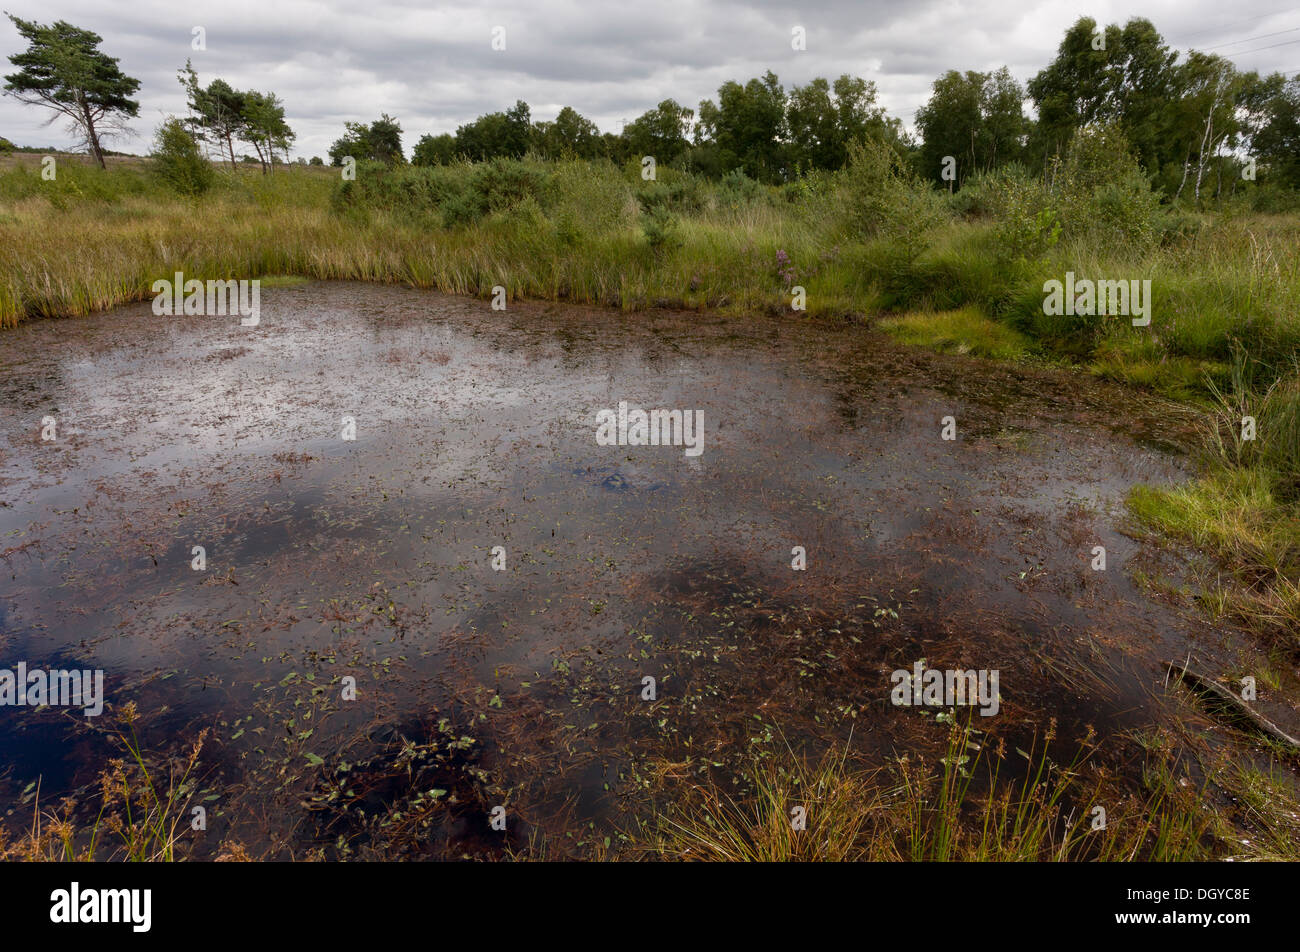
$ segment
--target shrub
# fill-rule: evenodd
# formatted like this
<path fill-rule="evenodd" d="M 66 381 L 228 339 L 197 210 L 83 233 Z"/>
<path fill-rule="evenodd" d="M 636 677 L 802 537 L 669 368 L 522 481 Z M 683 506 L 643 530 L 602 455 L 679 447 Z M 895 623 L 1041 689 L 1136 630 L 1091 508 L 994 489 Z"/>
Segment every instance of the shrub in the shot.
<path fill-rule="evenodd" d="M 749 204 L 758 200 L 763 194 L 763 186 L 758 182 L 750 177 L 741 169 L 736 169 L 724 175 L 719 183 L 717 192 L 720 204 L 732 207 L 736 207 Z"/>
<path fill-rule="evenodd" d="M 202 154 L 195 139 L 179 119 L 172 117 L 164 121 L 156 131 L 154 149 L 151 154 L 155 172 L 166 185 L 180 194 L 190 197 L 196 197 L 206 192 L 212 185 L 215 175 L 211 165 Z"/>
<path fill-rule="evenodd" d="M 1080 128 L 1072 138 L 1063 160 L 1056 162 L 1049 172 L 1050 185 L 1059 205 L 1063 228 L 1069 237 L 1090 240 L 1093 244 L 1110 248 L 1119 245 L 1138 251 L 1147 250 L 1157 237 L 1157 221 L 1160 214 L 1158 194 L 1151 190 L 1149 182 L 1123 136 L 1114 126 L 1094 125 Z"/>
<path fill-rule="evenodd" d="M 850 233 L 862 238 L 884 237 L 903 262 L 911 262 L 924 250 L 931 232 L 948 217 L 945 198 L 917 177 L 894 149 L 884 142 L 868 139 L 850 147 L 850 160 L 842 179 Z"/>
<path fill-rule="evenodd" d="M 473 224 L 491 213 L 512 210 L 530 199 L 544 208 L 551 204 L 555 192 L 552 173 L 542 166 L 518 160 L 497 159 L 487 163 L 473 165 L 461 162 L 425 167 L 387 164 L 370 160 L 358 161 L 356 180 L 339 182 L 334 191 L 333 204 L 336 211 L 374 209 L 414 218 L 437 213 L 444 228 Z"/>
<path fill-rule="evenodd" d="M 994 253 L 1001 262 L 1022 265 L 1039 260 L 1058 243 L 1062 230 L 1061 218 L 1056 199 L 1044 182 L 1017 165 L 1009 165 L 984 178 L 978 186 L 980 203 L 996 217 Z M 960 195 L 970 190 L 964 187 Z"/>
<path fill-rule="evenodd" d="M 705 193 L 701 181 L 691 174 L 660 167 L 657 180 L 643 183 L 637 192 L 637 198 L 643 210 L 649 211 L 658 207 L 670 212 L 687 213 L 700 211 L 705 205 Z"/>
<path fill-rule="evenodd" d="M 643 215 L 643 231 L 650 247 L 654 252 L 659 253 L 680 246 L 681 242 L 676 218 L 662 205 L 655 205 L 646 210 Z"/>
<path fill-rule="evenodd" d="M 552 192 L 550 176 L 541 168 L 522 161 L 499 158 L 475 167 L 469 186 L 477 196 L 479 202 L 488 211 L 498 211 L 513 208 L 531 197 L 544 207 L 550 203 Z"/>
<path fill-rule="evenodd" d="M 581 236 L 605 234 L 635 224 L 636 204 L 632 189 L 615 165 L 607 160 L 590 162 L 570 161 L 557 164 L 553 175 L 554 201 L 552 212 L 555 218 L 558 240 L 573 245 Z"/>

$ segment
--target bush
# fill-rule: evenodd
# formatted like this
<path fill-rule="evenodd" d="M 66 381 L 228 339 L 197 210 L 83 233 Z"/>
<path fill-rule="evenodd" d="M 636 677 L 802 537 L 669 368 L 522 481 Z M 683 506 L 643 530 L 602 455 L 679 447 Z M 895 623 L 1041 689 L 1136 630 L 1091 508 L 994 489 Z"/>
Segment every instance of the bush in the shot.
<path fill-rule="evenodd" d="M 995 217 L 995 254 L 1000 262 L 1022 266 L 1040 259 L 1058 243 L 1063 229 L 1057 199 L 1043 181 L 1018 165 L 1008 165 L 985 177 L 977 187 L 980 201 Z M 970 189 L 963 187 L 961 195 Z"/>
<path fill-rule="evenodd" d="M 548 206 L 553 195 L 551 177 L 544 169 L 523 161 L 498 158 L 475 167 L 469 186 L 483 207 L 490 212 L 510 209 L 532 197 L 542 207 Z"/>
<path fill-rule="evenodd" d="M 190 197 L 196 197 L 208 191 L 216 177 L 211 165 L 202 154 L 195 139 L 179 119 L 172 117 L 164 121 L 156 131 L 154 149 L 151 154 L 155 172 L 166 185 L 180 194 Z"/>
<path fill-rule="evenodd" d="M 1136 251 L 1149 250 L 1158 235 L 1157 222 L 1160 216 L 1159 195 L 1151 190 L 1149 182 L 1123 136 L 1114 126 L 1097 125 L 1080 128 L 1072 138 L 1063 160 L 1056 163 L 1049 173 L 1050 186 L 1059 206 L 1062 225 L 1067 236 L 1073 239 L 1084 239 L 1099 247 L 1113 248 L 1117 245 Z"/>
<path fill-rule="evenodd" d="M 555 167 L 553 179 L 554 195 L 553 214 L 557 223 L 557 238 L 567 244 L 575 244 L 582 236 L 605 234 L 634 224 L 637 207 L 632 189 L 615 164 L 607 160 L 592 161 L 571 161 L 560 163 Z"/>
<path fill-rule="evenodd" d="M 903 262 L 911 262 L 924 250 L 932 230 L 948 218 L 944 197 L 918 178 L 893 148 L 884 142 L 869 139 L 853 145 L 850 150 L 850 161 L 841 178 L 850 234 L 860 238 L 886 238 Z"/>
<path fill-rule="evenodd" d="M 643 183 L 637 191 L 637 198 L 643 210 L 648 211 L 658 208 L 671 212 L 688 213 L 700 211 L 705 206 L 705 192 L 701 180 L 691 174 L 661 167 L 657 171 L 658 179 Z"/>
<path fill-rule="evenodd" d="M 530 199 L 545 209 L 554 197 L 553 174 L 543 166 L 518 160 L 496 159 L 488 163 L 472 165 L 465 163 L 423 167 L 387 164 L 370 160 L 358 161 L 356 180 L 339 182 L 332 199 L 336 211 L 378 209 L 405 216 L 419 218 L 436 212 L 445 228 L 474 224 L 489 214 L 513 209 Z"/>
<path fill-rule="evenodd" d="M 1247 192 L 1252 210 L 1267 214 L 1284 214 L 1300 212 L 1300 190 L 1290 189 L 1274 183 L 1258 185 Z"/>
<path fill-rule="evenodd" d="M 676 219 L 665 206 L 657 205 L 646 210 L 643 216 L 643 230 L 650 248 L 657 254 L 682 245 L 678 232 Z"/>
<path fill-rule="evenodd" d="M 1156 224 L 1159 243 L 1164 247 L 1193 240 L 1201 233 L 1205 226 L 1205 221 L 1201 216 L 1172 208 L 1166 210 L 1157 220 Z"/>
<path fill-rule="evenodd" d="M 718 186 L 717 192 L 719 203 L 729 207 L 737 207 L 755 202 L 764 194 L 763 186 L 758 182 L 750 177 L 741 169 L 736 169 L 723 176 Z"/>

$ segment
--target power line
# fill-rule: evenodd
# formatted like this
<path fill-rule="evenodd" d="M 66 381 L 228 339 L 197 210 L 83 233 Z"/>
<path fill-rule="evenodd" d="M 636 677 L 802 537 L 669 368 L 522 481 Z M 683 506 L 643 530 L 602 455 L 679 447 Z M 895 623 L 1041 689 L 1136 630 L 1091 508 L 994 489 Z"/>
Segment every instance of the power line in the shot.
<path fill-rule="evenodd" d="M 1237 41 L 1230 42 L 1202 48 L 1203 52 L 1221 48 L 1225 46 L 1249 42 L 1256 40 L 1289 33 L 1300 32 L 1300 27 L 1297 28 L 1275 32 Z"/>
<path fill-rule="evenodd" d="M 1229 21 L 1229 24 L 1253 22 L 1281 14 L 1290 12 L 1294 12 L 1295 8 L 1291 7 L 1252 17 Z M 1223 31 L 1227 28 L 1227 24 L 1204 29 L 1190 34 L 1185 34 L 1182 38 L 1183 40 L 1213 32 Z"/>
<path fill-rule="evenodd" d="M 1242 56 L 1251 53 L 1277 48 L 1283 46 L 1292 45 L 1296 43 L 1300 43 L 1299 39 L 1262 47 L 1228 54 L 1225 54 L 1230 57 Z"/>

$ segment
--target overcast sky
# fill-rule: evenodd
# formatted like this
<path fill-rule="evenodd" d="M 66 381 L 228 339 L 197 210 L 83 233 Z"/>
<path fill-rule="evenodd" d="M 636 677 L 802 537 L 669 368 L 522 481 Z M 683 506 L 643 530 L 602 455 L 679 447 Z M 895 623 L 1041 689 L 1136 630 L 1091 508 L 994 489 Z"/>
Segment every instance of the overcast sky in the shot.
<path fill-rule="evenodd" d="M 934 78 L 947 69 L 991 70 L 1006 64 L 1023 83 L 1052 58 L 1066 28 L 1083 14 L 1107 24 L 1145 15 L 1175 49 L 1214 49 L 1247 70 L 1300 72 L 1300 2 L 1225 3 L 1220 0 L 1140 0 L 1083 5 L 1076 0 L 969 2 L 965 0 L 844 0 L 799 4 L 752 0 L 640 0 L 632 3 L 535 0 L 485 6 L 412 0 L 198 0 L 184 5 L 156 0 L 5 0 L 5 11 L 44 23 L 63 19 L 104 36 L 102 48 L 142 83 L 134 138 L 108 144 L 121 151 L 146 152 L 152 131 L 164 116 L 186 111 L 176 72 L 191 57 L 203 84 L 218 76 L 237 86 L 279 93 L 298 138 L 293 155 L 324 155 L 346 120 L 369 121 L 386 111 L 400 119 L 406 153 L 422 133 L 453 132 L 459 124 L 525 99 L 535 120 L 550 119 L 567 104 L 611 132 L 668 96 L 694 108 L 726 79 L 746 80 L 772 68 L 787 88 L 819 76 L 858 75 L 876 82 L 882 104 L 908 124 Z M 0 96 L 0 135 L 24 146 L 67 145 L 72 141 L 60 121 L 45 127 L 47 112 Z M 0 54 L 8 58 L 23 46 L 8 20 L 0 22 Z M 794 26 L 806 29 L 806 52 L 790 48 Z M 505 51 L 492 50 L 492 31 L 505 27 Z M 194 27 L 206 31 L 206 50 L 192 49 Z"/>

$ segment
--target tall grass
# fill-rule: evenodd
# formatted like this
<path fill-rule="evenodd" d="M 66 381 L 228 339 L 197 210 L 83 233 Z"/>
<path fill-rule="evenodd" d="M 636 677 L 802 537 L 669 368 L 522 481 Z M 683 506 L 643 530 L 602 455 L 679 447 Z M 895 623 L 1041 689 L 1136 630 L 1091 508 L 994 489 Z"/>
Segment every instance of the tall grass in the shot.
<path fill-rule="evenodd" d="M 1300 359 L 1293 355 L 1283 372 L 1266 366 L 1239 347 L 1233 353 L 1226 386 L 1207 383 L 1215 404 L 1205 419 L 1205 445 L 1211 456 L 1208 473 L 1189 485 L 1170 488 L 1136 487 L 1129 496 L 1130 507 L 1142 524 L 1191 543 L 1215 557 L 1216 567 L 1202 583 L 1208 597 L 1205 601 L 1269 634 L 1284 633 L 1292 650 L 1300 649 Z M 1228 577 L 1224 579 L 1217 567 L 1227 567 Z"/>
<path fill-rule="evenodd" d="M 185 755 L 170 763 L 147 758 L 134 730 L 135 710 L 133 702 L 124 707 L 116 738 L 126 756 L 110 760 L 99 776 L 98 810 L 92 821 L 78 821 L 78 803 L 68 798 L 58 810 L 42 811 L 38 798 L 31 827 L 24 835 L 9 841 L 0 832 L 0 861 L 101 861 L 170 862 L 178 859 L 183 825 L 190 821 L 188 809 L 196 788 L 195 771 L 207 732 L 202 732 Z"/>
<path fill-rule="evenodd" d="M 848 748 L 829 752 L 813 765 L 796 755 L 756 763 L 752 791 L 736 798 L 717 780 L 693 786 L 671 811 L 659 812 L 642 847 L 662 859 L 717 861 L 1179 861 L 1210 858 L 1214 816 L 1196 808 L 1196 800 L 1161 766 L 1148 771 L 1142 796 L 1122 792 L 1085 778 L 1086 745 L 1071 764 L 1057 764 L 1048 755 L 1051 727 L 1036 748 L 1010 754 L 1023 759 L 1015 777 L 1000 777 L 1009 754 L 1001 743 L 989 749 L 975 740 L 976 732 L 954 723 L 938 766 L 906 759 L 889 768 L 861 769 L 849 763 Z M 796 822 L 795 807 L 803 808 L 803 829 Z M 1285 796 L 1270 787 L 1273 798 Z"/>
<path fill-rule="evenodd" d="M 781 312 L 801 318 L 791 307 L 793 286 L 805 288 L 809 315 L 973 308 L 1028 335 L 1040 350 L 1088 364 L 1096 371 L 1184 398 L 1211 399 L 1207 382 L 1225 384 L 1234 347 L 1271 366 L 1300 349 L 1299 218 L 1256 216 L 1164 230 L 1140 195 L 1127 219 L 1108 192 L 1086 195 L 1039 189 L 1044 208 L 1000 197 L 1034 190 L 1029 179 L 967 189 L 951 202 L 900 175 L 886 156 L 863 153 L 855 165 L 776 189 L 748 181 L 711 183 L 666 167 L 654 183 L 609 163 L 527 161 L 395 169 L 362 164 L 354 181 L 343 181 L 336 170 L 296 167 L 265 176 L 244 170 L 220 172 L 217 187 L 196 200 L 173 194 L 143 166 L 101 170 L 63 162 L 54 181 L 44 181 L 34 165 L 0 171 L 0 327 L 34 316 L 73 316 L 151 296 L 151 282 L 179 270 L 203 279 L 294 273 L 314 278 L 391 281 L 479 296 L 502 284 L 510 295 L 638 308 L 659 304 Z M 1152 278 L 1156 302 L 1152 327 L 1135 330 L 1122 321 L 1065 322 L 1042 314 L 1043 281 L 1068 270 L 1087 276 Z M 1073 223 L 1060 240 L 1036 245 L 1043 215 Z M 965 220 L 954 212 L 975 205 L 985 212 Z"/>

